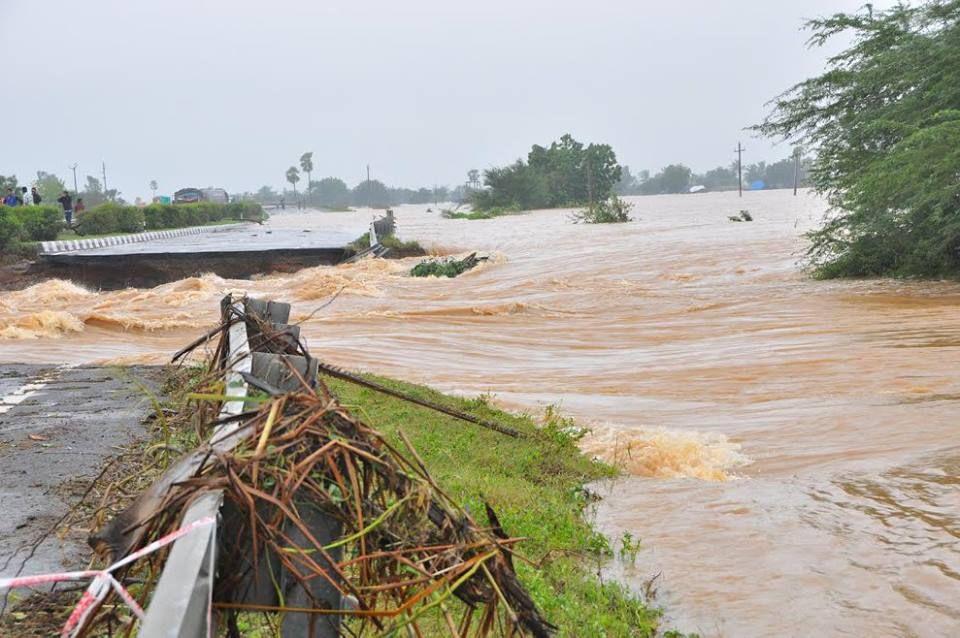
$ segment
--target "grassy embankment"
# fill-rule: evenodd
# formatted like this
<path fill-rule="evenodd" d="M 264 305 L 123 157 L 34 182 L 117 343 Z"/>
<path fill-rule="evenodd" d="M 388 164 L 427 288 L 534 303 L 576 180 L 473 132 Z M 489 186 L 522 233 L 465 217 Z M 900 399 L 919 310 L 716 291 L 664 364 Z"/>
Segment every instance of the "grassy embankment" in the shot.
<path fill-rule="evenodd" d="M 509 414 L 491 407 L 484 397 L 472 400 L 450 397 L 424 387 L 377 377 L 380 383 L 416 396 L 451 406 L 530 434 L 530 438 L 517 440 L 342 381 L 327 380 L 341 402 L 387 436 L 391 442 L 400 446 L 399 430 L 410 439 L 438 484 L 453 498 L 466 506 L 476 516 L 482 518 L 484 498 L 493 506 L 508 534 L 527 538 L 519 551 L 541 565 L 537 569 L 517 560 L 518 573 L 547 618 L 561 628 L 560 636 L 656 636 L 659 615 L 617 583 L 601 581 L 597 575 L 599 565 L 610 558 L 614 550 L 606 538 L 594 530 L 585 518 L 592 499 L 584 483 L 617 475 L 616 469 L 584 457 L 567 431 L 573 424 L 551 413 L 542 429 L 529 417 Z"/>

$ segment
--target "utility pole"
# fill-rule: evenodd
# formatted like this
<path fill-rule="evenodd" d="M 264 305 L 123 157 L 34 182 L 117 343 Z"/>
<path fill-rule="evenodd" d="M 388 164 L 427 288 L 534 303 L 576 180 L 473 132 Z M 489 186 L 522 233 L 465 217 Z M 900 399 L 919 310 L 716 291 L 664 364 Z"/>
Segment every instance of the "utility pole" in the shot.
<path fill-rule="evenodd" d="M 738 181 L 738 194 L 742 199 L 742 154 L 746 149 L 743 148 L 739 141 L 735 152 L 737 153 Z"/>
<path fill-rule="evenodd" d="M 795 165 L 795 174 L 793 194 L 796 197 L 798 193 L 799 173 L 799 165 L 801 154 L 801 148 L 797 147 L 794 151 Z"/>
<path fill-rule="evenodd" d="M 76 197 L 78 194 L 78 187 L 77 183 L 76 170 L 78 166 L 78 163 L 74 163 L 74 164 L 67 167 L 72 170 L 73 174 L 74 188 L 74 196 Z"/>
<path fill-rule="evenodd" d="M 106 198 L 108 189 L 107 182 L 106 170 L 104 161 L 102 161 L 102 167 L 103 187 L 104 195 Z"/>

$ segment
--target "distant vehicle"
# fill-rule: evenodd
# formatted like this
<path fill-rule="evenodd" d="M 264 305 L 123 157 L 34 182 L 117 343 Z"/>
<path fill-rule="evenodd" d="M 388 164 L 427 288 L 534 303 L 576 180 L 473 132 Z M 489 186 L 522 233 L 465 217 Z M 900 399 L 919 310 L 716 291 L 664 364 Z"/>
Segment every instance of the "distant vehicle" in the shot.
<path fill-rule="evenodd" d="M 204 189 L 192 188 L 186 188 L 178 190 L 174 194 L 174 203 L 195 203 L 205 201 L 224 204 L 229 202 L 229 197 L 227 193 L 224 189 L 216 188 L 208 188 Z"/>
<path fill-rule="evenodd" d="M 703 185 L 696 185 L 692 187 L 687 191 L 691 194 L 706 192 L 707 188 Z"/>

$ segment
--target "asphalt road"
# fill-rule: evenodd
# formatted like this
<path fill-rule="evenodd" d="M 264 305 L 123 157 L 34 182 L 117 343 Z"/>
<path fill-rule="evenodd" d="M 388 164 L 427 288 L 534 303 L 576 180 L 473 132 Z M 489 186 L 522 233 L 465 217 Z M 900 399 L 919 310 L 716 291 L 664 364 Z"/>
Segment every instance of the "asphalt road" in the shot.
<path fill-rule="evenodd" d="M 147 436 L 143 421 L 152 410 L 152 403 L 138 382 L 154 390 L 159 380 L 159 368 L 141 367 L 128 368 L 58 367 L 12 364 L 1 364 L 0 370 L 0 485 L 0 577 L 37 574 L 75 569 L 85 565 L 90 555 L 85 532 L 69 533 L 61 540 L 53 529 L 78 498 L 75 490 L 64 490 L 67 481 L 75 486 L 96 477 L 112 455 Z"/>

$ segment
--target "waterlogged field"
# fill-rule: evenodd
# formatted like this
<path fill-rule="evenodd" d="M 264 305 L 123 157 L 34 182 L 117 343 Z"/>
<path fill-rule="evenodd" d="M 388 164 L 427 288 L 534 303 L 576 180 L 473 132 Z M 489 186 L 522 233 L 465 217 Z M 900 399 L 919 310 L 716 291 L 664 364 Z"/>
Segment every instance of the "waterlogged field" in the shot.
<path fill-rule="evenodd" d="M 494 258 L 456 279 L 406 277 L 415 260 L 377 261 L 234 282 L 207 275 L 150 289 L 98 293 L 56 280 L 0 296 L 0 360 L 62 363 L 160 361 L 214 321 L 221 294 L 238 288 L 292 302 L 313 351 L 332 363 L 415 381 L 462 394 L 492 393 L 500 405 L 533 413 L 554 402 L 593 430 L 581 443 L 585 451 L 621 465 L 629 477 L 603 489 L 598 523 L 614 538 L 626 531 L 643 542 L 636 562 L 610 568 L 640 590 L 652 575 L 671 626 L 709 636 L 811 635 L 936 636 L 960 634 L 960 449 L 954 436 L 960 385 L 960 286 L 952 282 L 812 281 L 796 265 L 805 245 L 801 233 L 817 224 L 825 205 L 812 195 L 779 192 L 636 198 L 633 224 L 605 226 L 573 225 L 567 211 L 544 211 L 486 220 L 449 220 L 420 206 L 398 208 L 399 234 L 444 254 L 488 250 Z M 275 228 L 344 228 L 370 218 L 370 212 L 279 215 L 268 223 Z M 734 223 L 727 218 L 748 209 L 755 221 Z M 334 304 L 312 313 L 339 291 Z"/>

